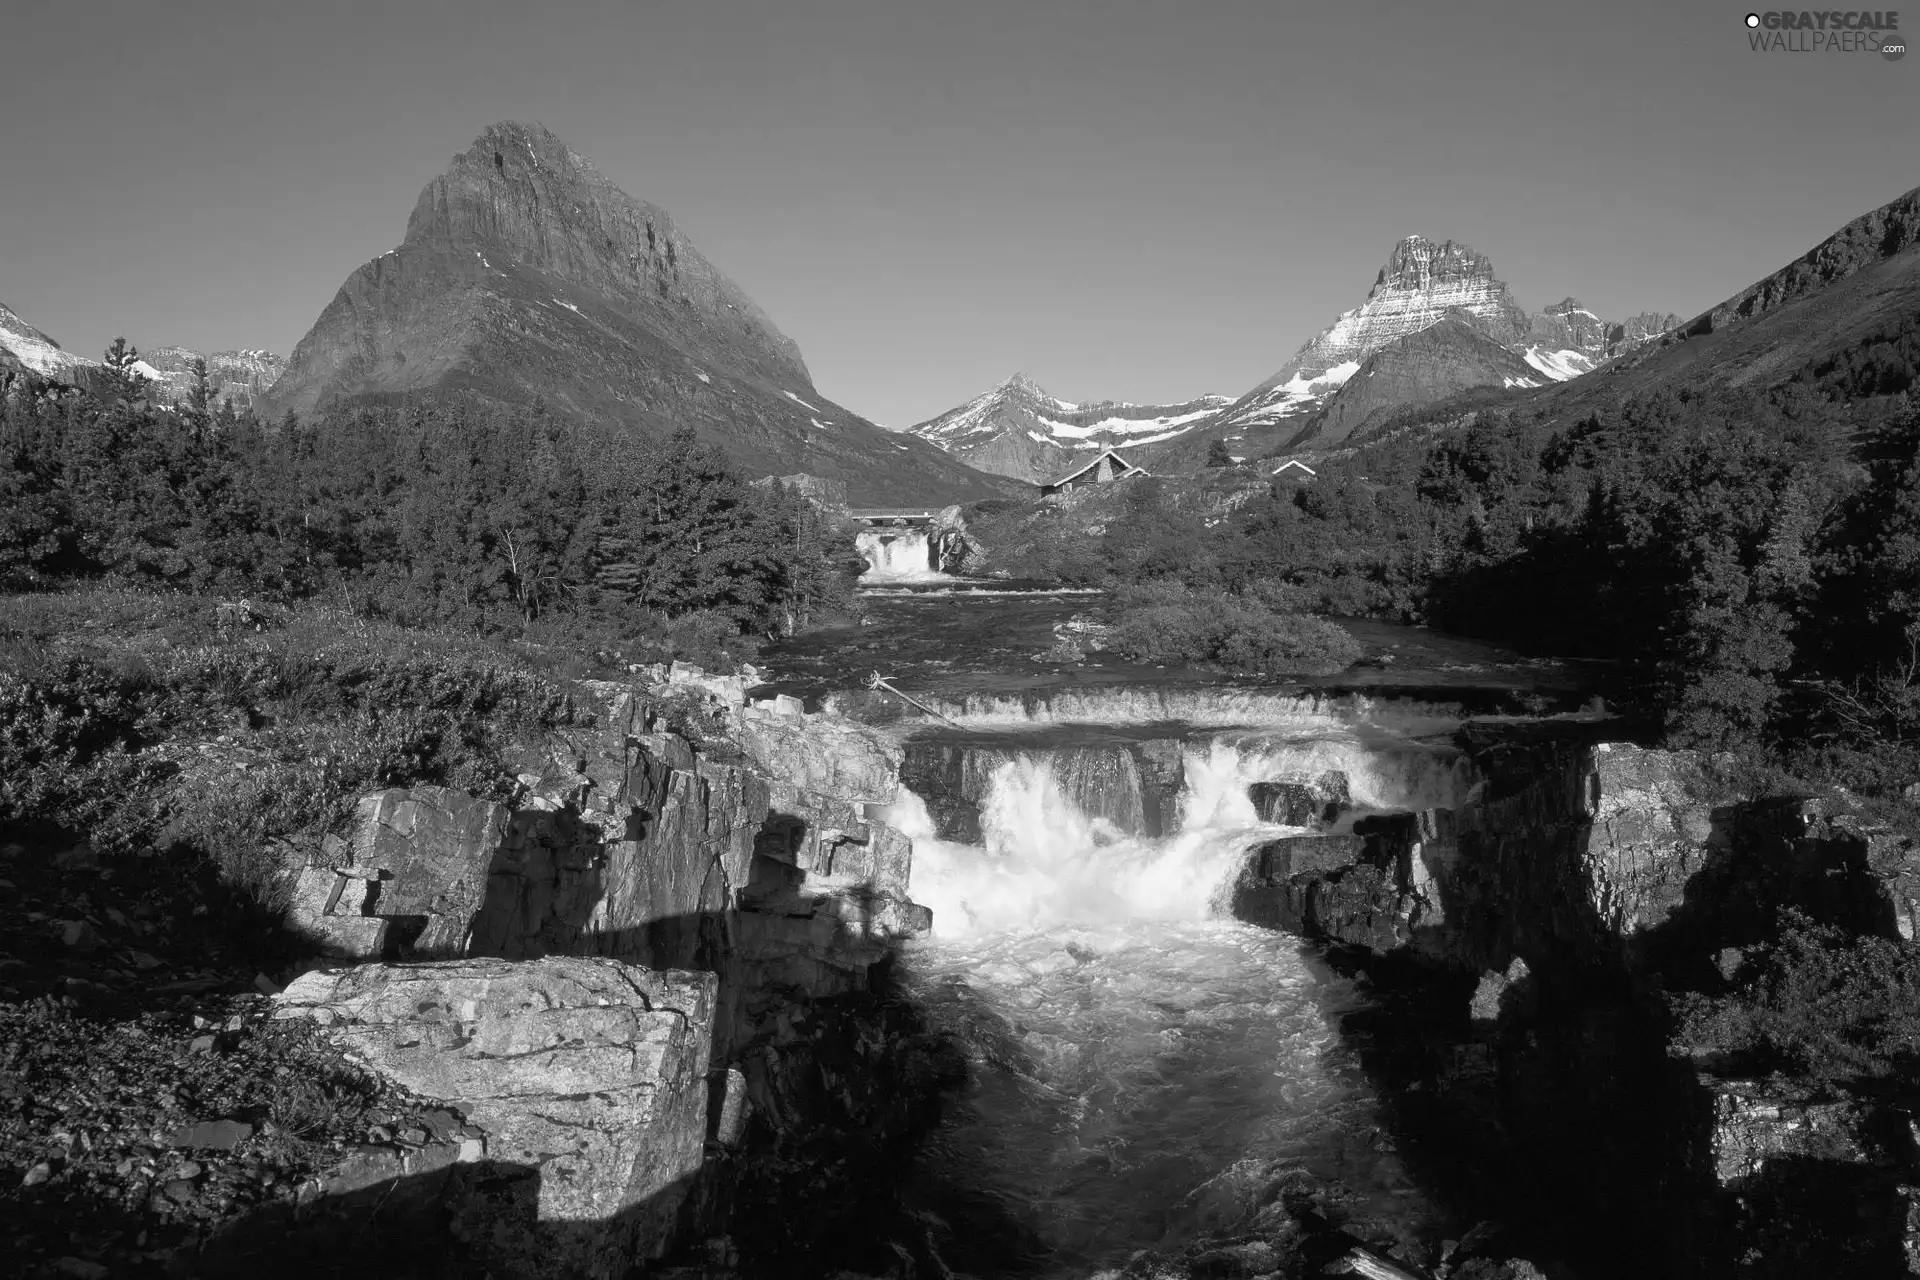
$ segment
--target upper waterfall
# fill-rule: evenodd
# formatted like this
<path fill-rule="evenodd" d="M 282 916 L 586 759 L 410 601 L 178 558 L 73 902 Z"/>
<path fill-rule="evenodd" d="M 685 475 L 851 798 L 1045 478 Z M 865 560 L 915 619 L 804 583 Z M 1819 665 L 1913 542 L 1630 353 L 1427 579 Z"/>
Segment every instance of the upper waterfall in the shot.
<path fill-rule="evenodd" d="M 856 537 L 856 546 L 870 567 L 859 577 L 862 583 L 921 583 L 953 581 L 953 577 L 934 568 L 932 560 L 933 541 L 927 528 L 889 528 L 863 529 Z"/>

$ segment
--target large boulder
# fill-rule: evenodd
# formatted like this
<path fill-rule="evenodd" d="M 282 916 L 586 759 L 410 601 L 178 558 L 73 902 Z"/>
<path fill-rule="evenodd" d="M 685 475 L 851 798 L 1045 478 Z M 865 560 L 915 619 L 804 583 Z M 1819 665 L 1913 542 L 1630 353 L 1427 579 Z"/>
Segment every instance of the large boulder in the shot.
<path fill-rule="evenodd" d="M 740 715 L 737 727 L 738 744 L 752 762 L 769 775 L 803 790 L 853 800 L 884 804 L 895 799 L 903 750 L 884 734 L 850 720 L 831 715 L 787 716 L 749 707 Z"/>
<path fill-rule="evenodd" d="M 708 1072 L 716 980 L 711 974 L 648 971 L 603 958 L 558 957 L 532 962 L 474 959 L 405 966 L 376 965 L 308 972 L 277 997 L 278 1017 L 315 1021 L 350 1058 L 387 1081 L 456 1108 L 482 1136 L 466 1157 L 538 1172 L 537 1217 L 526 1238 L 503 1240 L 499 1246 L 518 1274 L 560 1277 L 623 1274 L 633 1261 L 661 1255 L 689 1180 L 700 1167 L 707 1130 Z"/>
<path fill-rule="evenodd" d="M 1455 859 L 1452 811 L 1432 810 L 1415 813 L 1376 815 L 1357 821 L 1349 833 L 1282 837 L 1253 848 L 1235 882 L 1230 909 L 1237 918 L 1385 954 L 1412 946 L 1430 958 L 1440 958 L 1448 947 L 1440 928 L 1446 920 L 1443 886 Z"/>

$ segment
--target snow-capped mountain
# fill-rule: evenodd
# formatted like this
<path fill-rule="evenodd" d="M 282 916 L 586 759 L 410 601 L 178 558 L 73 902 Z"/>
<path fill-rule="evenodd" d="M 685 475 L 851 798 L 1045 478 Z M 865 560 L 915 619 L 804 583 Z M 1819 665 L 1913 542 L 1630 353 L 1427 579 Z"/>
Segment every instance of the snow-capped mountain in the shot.
<path fill-rule="evenodd" d="M 1408 236 L 1395 245 L 1364 300 L 1300 347 L 1278 372 L 1235 401 L 1211 395 L 1178 405 L 1076 404 L 1059 400 L 1018 374 L 982 396 L 909 430 L 980 469 L 1028 480 L 1049 479 L 1076 455 L 1102 446 L 1143 449 L 1136 457 L 1152 468 L 1182 470 L 1202 465 L 1207 445 L 1218 439 L 1236 456 L 1256 456 L 1277 448 L 1313 448 L 1326 433 L 1343 438 L 1386 411 L 1483 386 L 1513 389 L 1569 380 L 1658 337 L 1681 323 L 1678 316 L 1646 312 L 1622 322 L 1607 322 L 1571 296 L 1537 314 L 1525 311 L 1495 274 L 1490 258 L 1463 244 Z M 1338 392 L 1364 370 L 1370 385 L 1334 402 Z M 1457 322 L 1431 340 L 1410 341 L 1448 320 Z"/>
<path fill-rule="evenodd" d="M 61 381 L 71 381 L 74 370 L 98 364 L 64 350 L 55 340 L 31 325 L 4 305 L 0 303 L 0 357 L 8 356 L 27 370 Z"/>
<path fill-rule="evenodd" d="M 102 387 L 103 362 L 75 355 L 5 306 L 0 304 L 0 372 L 11 362 L 54 381 L 96 390 Z M 267 351 L 238 350 L 211 353 L 205 357 L 214 403 L 231 400 L 236 410 L 249 409 L 286 367 L 284 359 Z M 150 381 L 154 398 L 171 403 L 182 401 L 189 390 L 191 361 L 199 354 L 183 347 L 169 347 L 143 353 L 131 369 Z"/>
<path fill-rule="evenodd" d="M 1121 402 L 1073 403 L 1053 396 L 1018 373 L 991 390 L 939 416 L 909 428 L 909 433 L 934 443 L 979 470 L 1036 482 L 1054 477 L 1076 455 L 1095 449 L 1147 445 L 1177 437 L 1216 415 L 1231 402 L 1227 396 L 1209 395 L 1176 405 L 1139 405 Z"/>
<path fill-rule="evenodd" d="M 1570 297 L 1538 314 L 1529 314 L 1514 300 L 1507 285 L 1496 277 L 1489 258 L 1465 245 L 1410 236 L 1397 243 L 1364 301 L 1302 346 L 1279 371 L 1234 403 L 1214 424 L 1242 428 L 1271 428 L 1292 418 L 1302 424 L 1375 353 L 1450 316 L 1466 319 L 1479 333 L 1523 359 L 1546 381 L 1561 381 L 1586 372 L 1679 323 L 1679 317 L 1644 313 L 1620 324 L 1607 322 Z M 1486 361 L 1475 359 L 1475 368 L 1492 368 Z"/>

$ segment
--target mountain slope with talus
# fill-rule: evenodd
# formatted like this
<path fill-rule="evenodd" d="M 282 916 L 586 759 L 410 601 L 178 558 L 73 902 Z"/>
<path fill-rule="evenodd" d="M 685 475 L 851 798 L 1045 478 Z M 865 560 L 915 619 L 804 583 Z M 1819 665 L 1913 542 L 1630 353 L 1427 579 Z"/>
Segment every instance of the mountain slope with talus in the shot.
<path fill-rule="evenodd" d="M 690 427 L 749 476 L 807 474 L 843 483 L 854 505 L 948 502 L 1009 492 L 1009 482 L 983 475 L 918 438 L 886 431 L 820 395 L 796 346 L 743 291 L 703 257 L 665 211 L 625 193 L 541 125 L 506 122 L 491 127 L 422 190 L 401 245 L 354 271 L 299 345 L 261 406 L 266 413 L 310 415 L 331 401 L 411 392 L 466 391 L 506 403 L 543 402 L 553 409 L 648 432 Z"/>

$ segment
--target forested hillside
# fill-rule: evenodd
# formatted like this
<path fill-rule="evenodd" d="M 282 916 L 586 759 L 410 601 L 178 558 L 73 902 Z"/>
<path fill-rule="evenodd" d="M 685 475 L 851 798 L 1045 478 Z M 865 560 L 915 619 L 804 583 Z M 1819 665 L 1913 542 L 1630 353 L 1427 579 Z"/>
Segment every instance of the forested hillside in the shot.
<path fill-rule="evenodd" d="M 457 624 L 482 634 L 545 639 L 634 658 L 744 651 L 736 638 L 786 632 L 844 601 L 860 564 L 849 533 L 778 484 L 749 485 L 687 431 L 663 438 L 632 432 L 615 442 L 573 419 L 449 394 L 410 397 L 271 424 L 210 406 L 204 385 L 176 411 L 158 406 L 119 344 L 108 356 L 118 382 L 98 398 L 19 374 L 0 397 L 0 589 L 18 591 L 95 578 L 280 602 L 323 596 L 367 616 L 405 623 Z"/>
<path fill-rule="evenodd" d="M 1920 508 L 1920 418 L 1910 397 L 1920 359 L 1920 316 L 1803 367 L 1773 390 L 1667 388 L 1567 414 L 1548 407 L 1481 407 L 1403 419 L 1390 431 L 1326 461 L 1312 480 L 1279 481 L 1231 510 L 1195 484 L 1166 480 L 1133 481 L 1093 538 L 1083 505 L 1023 516 L 1003 504 L 981 504 L 977 526 L 1056 578 L 1083 583 L 1132 583 L 1163 577 L 1339 614 L 1373 615 L 1501 640 L 1538 652 L 1611 660 L 1608 693 L 1655 715 L 1676 745 L 1777 748 L 1802 771 L 1873 789 L 1920 779 Z"/>

